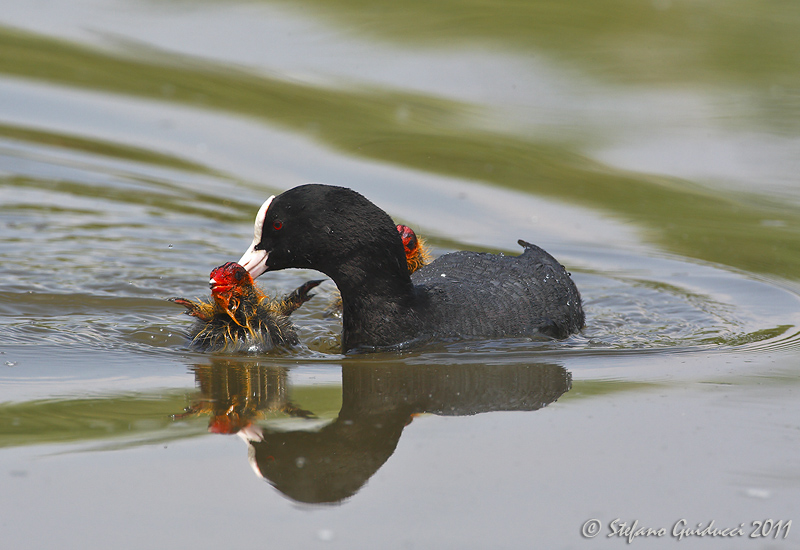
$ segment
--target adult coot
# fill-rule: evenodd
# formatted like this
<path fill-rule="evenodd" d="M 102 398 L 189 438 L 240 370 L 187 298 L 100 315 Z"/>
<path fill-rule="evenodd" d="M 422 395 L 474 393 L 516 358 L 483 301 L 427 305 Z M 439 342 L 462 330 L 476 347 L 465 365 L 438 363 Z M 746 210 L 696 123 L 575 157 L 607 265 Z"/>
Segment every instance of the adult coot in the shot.
<path fill-rule="evenodd" d="M 436 339 L 490 338 L 544 335 L 561 339 L 583 328 L 584 318 L 580 295 L 569 274 L 553 257 L 537 246 L 521 241 L 524 251 L 519 257 L 470 252 L 457 252 L 444 255 L 410 275 L 401 235 L 388 215 L 360 194 L 346 188 L 309 183 L 292 189 L 264 202 L 256 216 L 253 242 L 239 261 L 254 278 L 268 271 L 290 268 L 306 268 L 321 271 L 333 280 L 341 293 L 343 302 L 343 351 L 367 351 Z"/>
<path fill-rule="evenodd" d="M 273 301 L 255 285 L 252 277 L 241 265 L 230 262 L 211 270 L 210 279 L 212 301 L 193 301 L 182 298 L 171 298 L 170 301 L 185 306 L 187 314 L 198 318 L 190 331 L 191 344 L 196 348 L 207 351 L 247 351 L 269 351 L 275 347 L 296 345 L 298 340 L 294 327 L 288 317 L 294 311 L 314 295 L 308 292 L 322 281 L 308 281 L 283 299 Z"/>

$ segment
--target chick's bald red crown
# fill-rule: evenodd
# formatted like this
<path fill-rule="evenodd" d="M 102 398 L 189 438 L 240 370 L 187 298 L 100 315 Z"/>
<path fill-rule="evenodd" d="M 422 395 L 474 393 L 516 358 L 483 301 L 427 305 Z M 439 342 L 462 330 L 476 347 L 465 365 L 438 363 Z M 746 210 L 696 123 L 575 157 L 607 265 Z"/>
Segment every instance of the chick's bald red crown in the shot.
<path fill-rule="evenodd" d="M 254 284 L 252 276 L 248 272 L 243 266 L 235 262 L 229 262 L 213 269 L 210 274 L 209 284 L 212 294 L 219 294 L 227 292 L 241 286 L 250 286 Z"/>
<path fill-rule="evenodd" d="M 399 233 L 400 233 L 407 257 L 412 255 L 416 252 L 419 245 L 415 232 L 408 226 L 400 224 L 396 226 Z"/>

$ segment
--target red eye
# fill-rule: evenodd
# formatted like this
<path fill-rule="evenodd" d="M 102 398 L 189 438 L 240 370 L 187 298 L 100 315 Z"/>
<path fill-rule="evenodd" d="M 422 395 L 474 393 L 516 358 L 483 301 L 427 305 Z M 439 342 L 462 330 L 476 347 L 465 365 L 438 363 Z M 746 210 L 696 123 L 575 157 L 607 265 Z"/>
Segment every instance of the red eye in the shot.
<path fill-rule="evenodd" d="M 284 224 L 280 221 L 274 221 L 272 225 L 273 229 L 277 231 L 281 229 L 283 225 Z"/>

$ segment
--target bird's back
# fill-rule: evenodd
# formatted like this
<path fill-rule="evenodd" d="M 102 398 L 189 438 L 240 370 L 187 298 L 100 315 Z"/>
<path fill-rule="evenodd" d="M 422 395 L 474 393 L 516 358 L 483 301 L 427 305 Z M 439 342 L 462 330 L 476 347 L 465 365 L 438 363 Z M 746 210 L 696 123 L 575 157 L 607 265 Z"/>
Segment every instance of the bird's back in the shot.
<path fill-rule="evenodd" d="M 420 318 L 425 326 L 425 336 L 466 338 L 487 337 L 533 336 L 539 334 L 562 338 L 582 328 L 584 319 L 580 295 L 570 276 L 561 264 L 539 247 L 520 241 L 525 250 L 521 256 L 509 256 L 470 252 L 457 252 L 445 255 L 414 273 L 412 280 L 420 295 Z"/>

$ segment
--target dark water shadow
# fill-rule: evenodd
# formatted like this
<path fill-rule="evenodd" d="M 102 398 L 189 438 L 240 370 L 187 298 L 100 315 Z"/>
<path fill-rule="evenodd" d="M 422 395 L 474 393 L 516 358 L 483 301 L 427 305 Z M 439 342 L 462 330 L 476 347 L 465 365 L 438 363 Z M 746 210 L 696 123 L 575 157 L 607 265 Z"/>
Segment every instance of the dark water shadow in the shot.
<path fill-rule="evenodd" d="M 360 364 L 356 361 L 342 365 L 341 406 L 336 419 L 320 428 L 288 431 L 255 423 L 268 413 L 281 412 L 295 417 L 314 418 L 314 412 L 302 409 L 290 400 L 289 368 L 236 361 L 216 360 L 211 363 L 192 367 L 201 393 L 183 415 L 210 415 L 209 432 L 230 434 L 236 433 L 247 442 L 249 460 L 256 474 L 264 478 L 285 496 L 297 502 L 315 504 L 340 502 L 356 494 L 392 455 L 406 426 L 419 414 L 428 413 L 449 416 L 466 416 L 495 411 L 535 411 L 556 400 L 572 387 L 571 374 L 559 364 L 533 363 L 518 365 L 486 365 L 480 364 L 425 366 Z"/>

